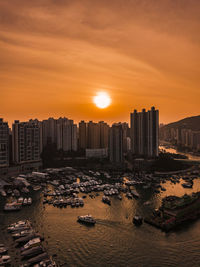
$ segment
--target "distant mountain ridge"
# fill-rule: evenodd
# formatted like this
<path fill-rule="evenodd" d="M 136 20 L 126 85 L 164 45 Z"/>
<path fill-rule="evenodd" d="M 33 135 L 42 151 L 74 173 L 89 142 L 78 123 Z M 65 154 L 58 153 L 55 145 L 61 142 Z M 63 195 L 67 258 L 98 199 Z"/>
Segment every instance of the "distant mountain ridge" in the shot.
<path fill-rule="evenodd" d="M 185 118 L 176 122 L 170 123 L 164 126 L 163 125 L 163 129 L 170 128 L 183 128 L 190 129 L 194 131 L 200 131 L 200 115 L 196 116 L 194 116 Z"/>

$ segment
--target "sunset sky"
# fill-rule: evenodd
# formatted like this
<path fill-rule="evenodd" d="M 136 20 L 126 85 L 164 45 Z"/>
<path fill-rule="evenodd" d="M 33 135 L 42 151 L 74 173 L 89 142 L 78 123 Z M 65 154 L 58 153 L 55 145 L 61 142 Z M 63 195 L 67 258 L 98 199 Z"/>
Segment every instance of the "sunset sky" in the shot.
<path fill-rule="evenodd" d="M 98 121 L 103 120 L 109 123 L 116 121 L 129 121 L 129 114 L 135 108 L 139 110 L 144 107 L 148 109 L 153 105 L 160 110 L 160 121 L 165 123 L 173 121 L 189 116 L 200 115 L 200 0 L 86 0 L 82 1 L 70 0 L 0 0 L 0 116 L 11 123 L 14 119 L 26 120 L 30 118 L 44 119 L 51 116 L 56 117 L 64 116 L 73 119 L 77 122 L 82 119 Z M 98 109 L 92 102 L 93 96 L 100 91 L 108 92 L 112 100 L 110 107 L 103 109 Z"/>

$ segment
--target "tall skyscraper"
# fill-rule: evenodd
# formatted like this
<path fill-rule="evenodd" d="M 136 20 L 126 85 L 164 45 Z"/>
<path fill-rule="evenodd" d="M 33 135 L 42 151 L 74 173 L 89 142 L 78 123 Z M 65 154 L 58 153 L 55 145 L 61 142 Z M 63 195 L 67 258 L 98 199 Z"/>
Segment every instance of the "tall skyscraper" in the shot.
<path fill-rule="evenodd" d="M 116 163 L 122 163 L 123 161 L 123 133 L 122 124 L 120 123 L 116 123 L 115 125 L 114 123 L 110 129 L 109 134 L 109 158 L 111 162 Z"/>
<path fill-rule="evenodd" d="M 122 122 L 123 137 L 123 152 L 124 152 L 126 153 L 129 149 L 129 140 L 130 142 L 129 138 L 130 140 L 129 135 L 129 128 L 128 123 L 124 122 L 123 124 Z"/>
<path fill-rule="evenodd" d="M 87 147 L 87 126 L 86 122 L 82 121 L 80 122 L 79 123 L 79 148 L 82 149 L 86 149 Z"/>
<path fill-rule="evenodd" d="M 152 106 L 151 110 L 147 111 L 144 108 L 141 113 L 136 110 L 133 111 L 135 112 L 131 113 L 131 144 L 132 152 L 137 155 L 140 155 L 149 157 L 153 157 L 158 156 L 159 134 L 159 111 L 154 109 L 156 108 Z"/>
<path fill-rule="evenodd" d="M 3 120 L 4 119 L 0 118 L 0 167 L 5 167 L 9 166 L 9 130 L 8 123 L 3 121 Z"/>
<path fill-rule="evenodd" d="M 79 124 L 79 147 L 80 149 L 84 149 L 88 148 L 89 149 L 93 149 L 108 148 L 109 130 L 109 125 L 106 123 L 102 121 L 95 123 L 91 121 L 90 121 L 87 123 L 83 121 L 82 120 Z"/>
<path fill-rule="evenodd" d="M 109 134 L 109 125 L 106 123 L 102 121 L 101 121 L 97 124 L 99 124 L 100 130 L 100 148 L 108 148 Z"/>
<path fill-rule="evenodd" d="M 12 126 L 12 143 L 13 153 L 12 157 L 14 163 L 20 163 L 35 162 L 40 161 L 41 145 L 41 126 L 39 122 L 37 120 L 35 121 L 30 120 L 29 122 L 20 122 L 16 120 Z"/>
<path fill-rule="evenodd" d="M 77 125 L 74 124 L 73 120 L 70 120 L 66 118 L 59 118 L 57 121 L 57 142 L 57 148 L 58 150 L 62 149 L 64 151 L 77 151 Z"/>
<path fill-rule="evenodd" d="M 100 125 L 97 123 L 95 123 L 91 121 L 90 120 L 87 126 L 87 138 L 88 148 L 91 149 L 96 149 L 100 148 Z"/>
<path fill-rule="evenodd" d="M 45 147 L 48 143 L 52 143 L 56 144 L 57 140 L 57 136 L 56 125 L 57 121 L 53 118 L 49 118 L 48 120 L 43 120 L 42 123 L 42 139 L 43 147 Z"/>

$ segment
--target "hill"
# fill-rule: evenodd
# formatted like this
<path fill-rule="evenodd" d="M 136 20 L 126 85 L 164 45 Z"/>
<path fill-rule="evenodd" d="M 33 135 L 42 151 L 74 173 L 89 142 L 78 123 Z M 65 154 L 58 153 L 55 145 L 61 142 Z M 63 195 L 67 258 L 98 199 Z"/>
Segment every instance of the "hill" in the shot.
<path fill-rule="evenodd" d="M 200 131 L 200 115 L 198 116 L 188 117 L 183 119 L 176 122 L 171 123 L 164 126 L 163 125 L 163 129 L 172 128 L 181 128 L 190 129 L 194 131 Z"/>

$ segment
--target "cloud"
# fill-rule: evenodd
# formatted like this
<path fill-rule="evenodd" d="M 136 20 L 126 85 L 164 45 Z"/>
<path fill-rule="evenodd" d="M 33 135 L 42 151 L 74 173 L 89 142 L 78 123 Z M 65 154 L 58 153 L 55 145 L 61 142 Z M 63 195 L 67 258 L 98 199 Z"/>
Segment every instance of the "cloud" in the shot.
<path fill-rule="evenodd" d="M 158 105 L 163 111 L 163 117 L 167 117 L 170 97 L 178 102 L 172 109 L 174 113 L 180 112 L 180 116 L 184 116 L 186 110 L 190 107 L 191 113 L 199 112 L 197 99 L 200 95 L 199 91 L 200 69 L 200 37 L 198 33 L 200 28 L 200 20 L 199 16 L 200 2 L 194 0 L 190 1 L 182 0 L 173 1 L 137 0 L 133 1 L 129 0 L 101 1 L 94 0 L 76 1 L 58 0 L 60 1 L 44 0 L 27 1 L 23 0 L 14 0 L 6 1 L 0 0 L 0 62 L 1 96 L 0 103 L 5 115 L 10 112 L 6 107 L 7 101 L 11 101 L 12 105 L 17 105 L 11 99 L 14 94 L 18 99 L 23 98 L 35 112 L 34 103 L 30 93 L 38 95 L 42 94 L 46 101 L 42 104 L 41 112 L 48 108 L 51 103 L 56 109 L 65 97 L 66 101 L 61 106 L 65 112 L 64 106 L 73 104 L 78 109 L 81 99 L 89 101 L 94 91 L 104 87 L 111 93 L 113 98 L 124 107 L 124 119 L 128 118 L 125 114 L 131 107 L 153 104 Z M 27 112 L 27 105 L 22 105 L 22 111 Z M 193 105 L 188 104 L 188 97 L 190 98 Z M 76 94 L 80 94 L 81 98 L 77 99 Z M 52 110 L 52 115 L 58 111 Z M 12 111 L 10 116 L 15 116 Z"/>

